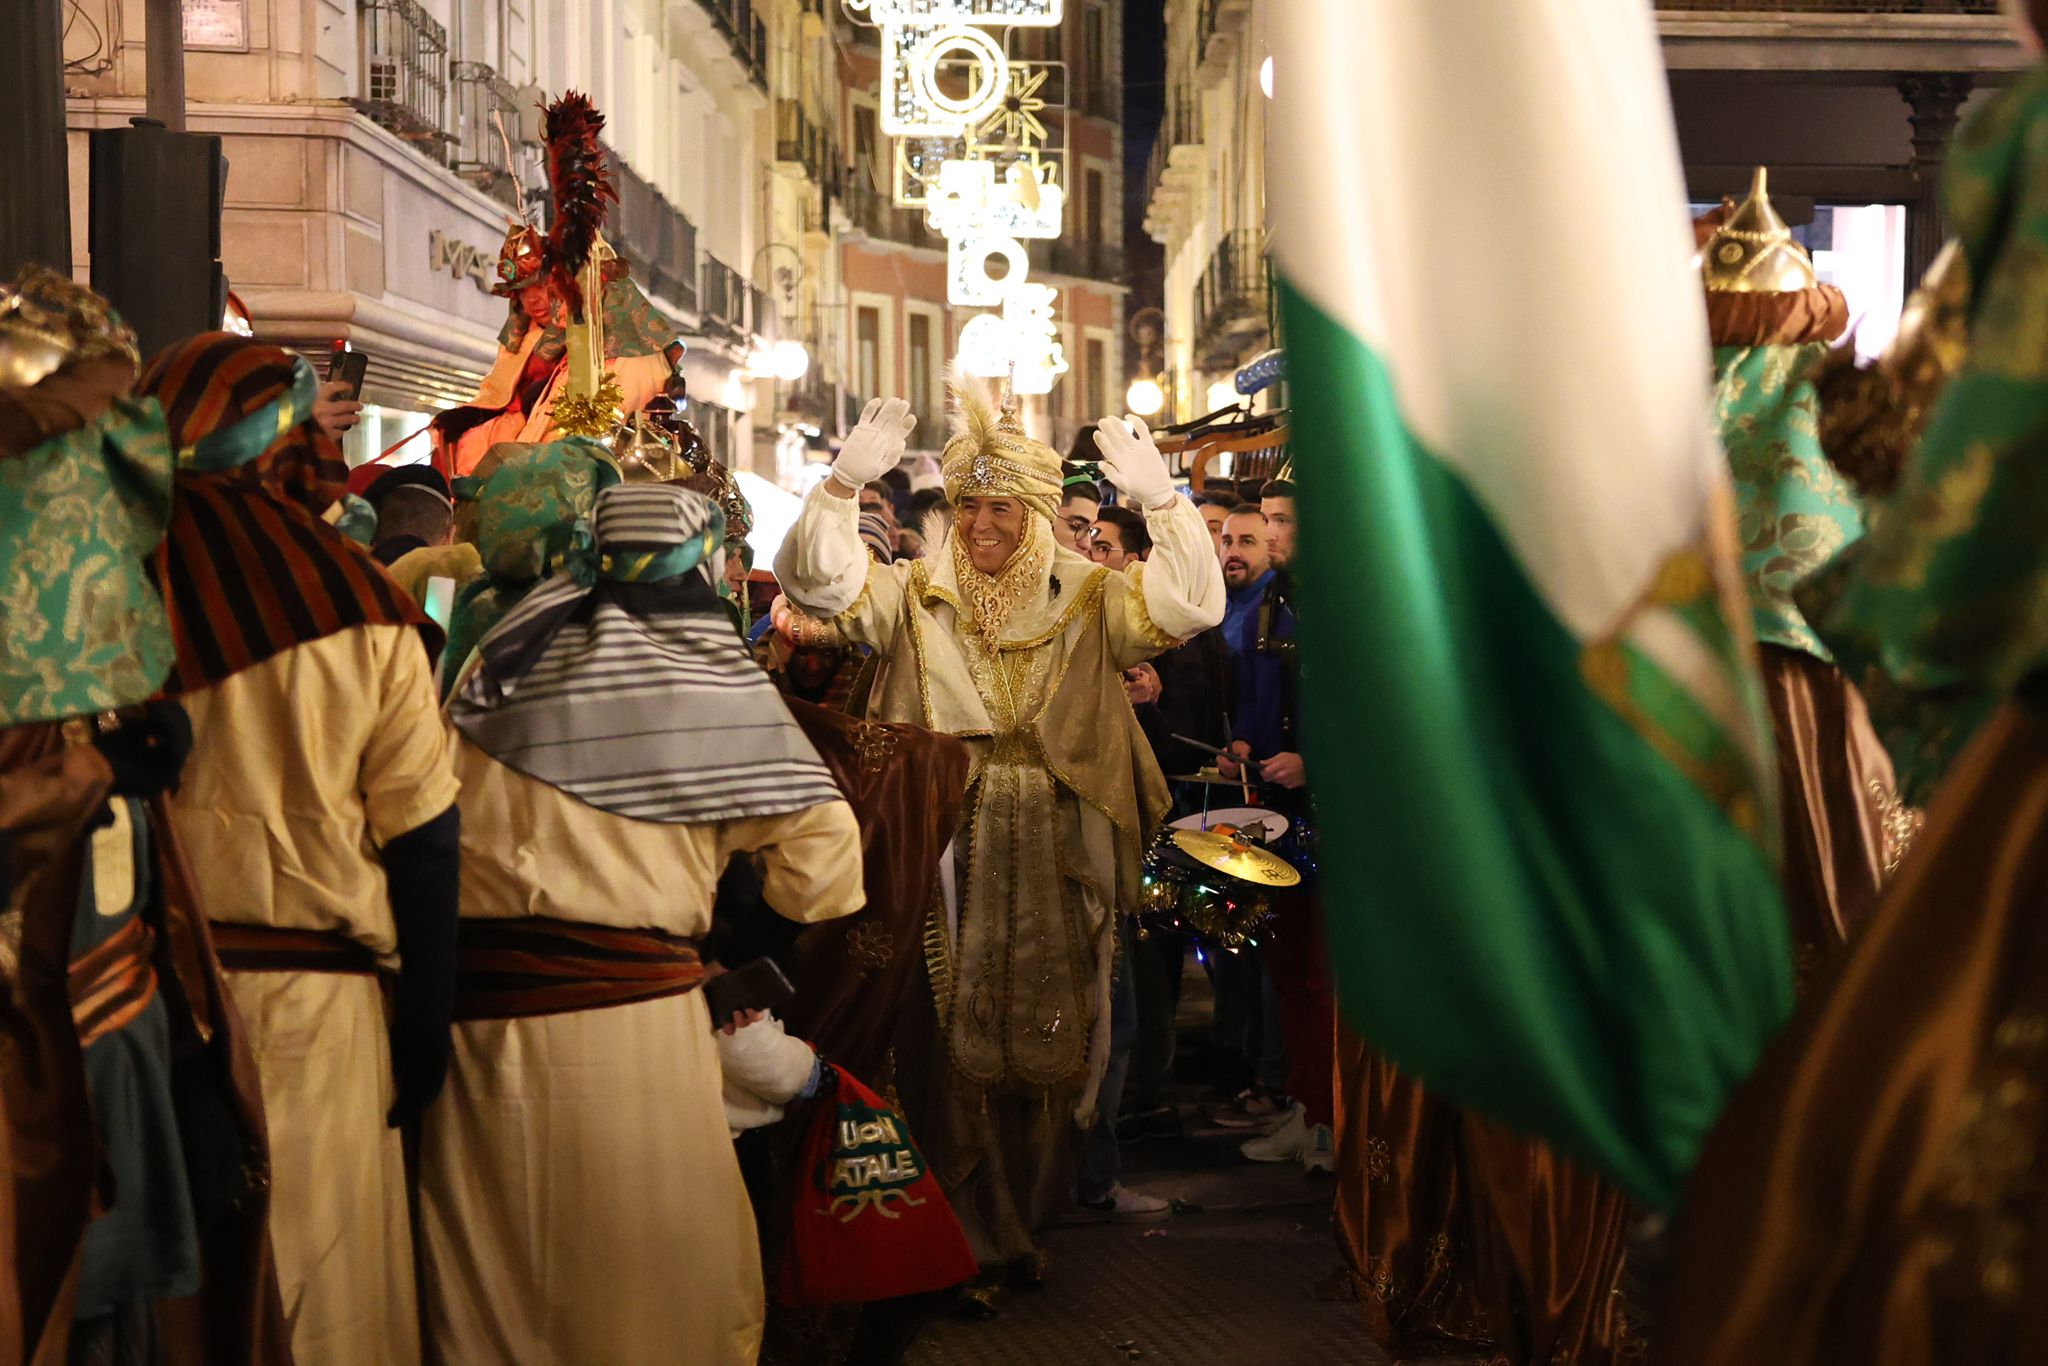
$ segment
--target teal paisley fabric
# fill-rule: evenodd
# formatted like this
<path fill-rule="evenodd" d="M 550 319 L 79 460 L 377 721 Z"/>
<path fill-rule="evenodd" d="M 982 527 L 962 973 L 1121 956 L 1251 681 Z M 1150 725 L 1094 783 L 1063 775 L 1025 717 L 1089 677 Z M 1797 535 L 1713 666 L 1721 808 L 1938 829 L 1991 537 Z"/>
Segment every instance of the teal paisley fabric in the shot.
<path fill-rule="evenodd" d="M 172 508 L 173 452 L 163 412 L 154 399 L 118 399 L 101 418 L 0 464 L 0 727 L 85 715 L 142 702 L 160 690 L 175 654 L 165 609 L 145 564 L 163 539 Z"/>
<path fill-rule="evenodd" d="M 1968 120 L 1949 150 L 1943 190 L 1947 215 L 1967 257 L 1972 283 L 1966 362 L 1944 393 L 1895 493 L 1870 511 L 1868 536 L 1853 564 L 1844 566 L 1834 607 L 1818 625 L 1844 669 L 1861 686 L 1896 762 L 1907 797 L 1929 789 L 1999 701 L 2020 679 L 2048 664 L 2048 354 L 2048 66 L 2037 66 Z"/>
<path fill-rule="evenodd" d="M 477 548 L 486 572 L 460 592 L 452 609 L 441 667 L 444 695 L 482 637 L 538 583 L 579 559 L 589 559 L 594 574 L 593 541 L 589 523 L 599 492 L 621 481 L 617 468 L 604 448 L 582 439 L 570 438 L 509 452 L 483 478 L 457 480 L 457 497 L 477 504 Z"/>
<path fill-rule="evenodd" d="M 1832 656 L 1793 598 L 1794 588 L 1863 534 L 1863 514 L 1857 493 L 1826 458 L 1818 439 L 1818 397 L 1807 374 L 1826 347 L 1821 343 L 1716 348 L 1716 420 L 1736 488 L 1743 575 L 1758 639 L 1807 653 L 1828 663 Z"/>

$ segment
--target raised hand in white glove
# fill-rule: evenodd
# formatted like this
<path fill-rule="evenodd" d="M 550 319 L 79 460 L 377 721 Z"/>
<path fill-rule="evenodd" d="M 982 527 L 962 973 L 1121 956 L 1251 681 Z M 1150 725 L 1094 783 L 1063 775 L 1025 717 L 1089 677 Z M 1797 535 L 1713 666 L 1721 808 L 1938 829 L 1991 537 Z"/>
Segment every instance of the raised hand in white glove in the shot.
<path fill-rule="evenodd" d="M 864 486 L 876 480 L 899 463 L 916 420 L 906 399 L 871 400 L 857 425 L 844 441 L 832 468 L 832 478 L 842 487 L 836 491 L 842 496 L 853 496 Z"/>
<path fill-rule="evenodd" d="M 1102 456 L 1104 475 L 1122 492 L 1143 508 L 1156 510 L 1169 506 L 1175 496 L 1174 485 L 1165 460 L 1142 417 L 1131 415 L 1122 419 L 1104 418 L 1097 425 L 1095 442 Z"/>

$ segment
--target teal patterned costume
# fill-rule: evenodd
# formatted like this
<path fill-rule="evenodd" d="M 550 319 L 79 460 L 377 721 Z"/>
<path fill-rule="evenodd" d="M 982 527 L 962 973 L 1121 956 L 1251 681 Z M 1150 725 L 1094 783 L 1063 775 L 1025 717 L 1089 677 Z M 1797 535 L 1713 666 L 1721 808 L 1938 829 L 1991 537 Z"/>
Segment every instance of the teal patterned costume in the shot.
<path fill-rule="evenodd" d="M 1872 511 L 1866 544 L 1839 576 L 1839 591 L 1820 629 L 1845 669 L 1864 689 L 1910 800 L 1923 799 L 2006 694 L 2048 660 L 2048 318 L 2048 114 L 2048 67 L 2037 66 L 1968 121 L 1950 148 L 1943 189 L 1947 216 L 1963 248 L 1972 288 L 1966 362 L 1945 392 L 1895 493 Z"/>
<path fill-rule="evenodd" d="M 599 491 L 620 482 L 619 471 L 604 448 L 582 439 L 571 438 L 510 452 L 486 475 L 455 480 L 456 496 L 477 505 L 477 545 L 485 574 L 462 589 L 451 612 L 447 645 L 442 658 L 442 688 L 446 695 L 476 645 L 491 628 L 538 583 L 588 555 L 593 543 L 589 523 Z"/>
<path fill-rule="evenodd" d="M 1863 517 L 1857 493 L 1827 459 L 1818 442 L 1817 396 L 1808 375 L 1825 344 L 1726 346 L 1716 349 L 1716 419 L 1736 487 L 1743 574 L 1758 640 L 1802 651 L 1826 663 L 1833 658 L 1794 600 L 1792 589 L 1863 534 Z"/>
<path fill-rule="evenodd" d="M 163 412 L 153 399 L 118 399 L 100 418 L 0 464 L 0 726 L 98 713 L 142 702 L 160 691 L 175 653 L 163 603 L 144 566 L 165 535 L 172 508 L 173 454 Z"/>

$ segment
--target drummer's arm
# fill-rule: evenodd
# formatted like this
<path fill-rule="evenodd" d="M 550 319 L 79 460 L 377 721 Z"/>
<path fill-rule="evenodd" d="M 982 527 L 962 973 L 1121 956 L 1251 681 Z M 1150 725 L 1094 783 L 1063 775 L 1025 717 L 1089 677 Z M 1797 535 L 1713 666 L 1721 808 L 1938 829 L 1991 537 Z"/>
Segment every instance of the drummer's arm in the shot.
<path fill-rule="evenodd" d="M 1250 745 L 1241 740 L 1231 743 L 1230 750 L 1256 769 L 1256 780 L 1297 791 L 1306 785 L 1305 770 L 1301 754 L 1293 751 L 1283 751 L 1263 760 L 1253 760 Z M 1239 777 L 1240 764 L 1227 759 L 1219 758 L 1219 769 L 1225 777 Z"/>

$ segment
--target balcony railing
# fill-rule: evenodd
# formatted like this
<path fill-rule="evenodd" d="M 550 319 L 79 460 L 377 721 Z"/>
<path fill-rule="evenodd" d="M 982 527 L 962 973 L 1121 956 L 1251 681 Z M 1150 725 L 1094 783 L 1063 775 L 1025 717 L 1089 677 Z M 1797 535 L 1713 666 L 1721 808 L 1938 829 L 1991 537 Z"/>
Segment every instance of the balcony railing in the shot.
<path fill-rule="evenodd" d="M 825 129 L 816 123 L 798 100 L 782 99 L 776 105 L 777 161 L 802 167 L 806 175 L 816 184 L 824 186 L 832 182 L 837 160 L 836 142 L 828 137 Z"/>
<path fill-rule="evenodd" d="M 1655 10 L 1676 12 L 1842 14 L 1849 15 L 1996 15 L 2000 9 L 2000 0 L 1655 0 Z"/>
<path fill-rule="evenodd" d="M 1263 341 L 1269 331 L 1271 290 L 1269 269 L 1259 230 L 1249 229 L 1231 232 L 1223 237 L 1204 272 L 1197 290 L 1195 348 L 1201 369 L 1213 371 L 1236 365 L 1252 341 Z"/>
<path fill-rule="evenodd" d="M 1112 242 L 1059 238 L 1047 243 L 1046 261 L 1052 272 L 1091 280 L 1118 281 L 1124 273 L 1125 255 L 1122 245 Z"/>
<path fill-rule="evenodd" d="M 1155 204 L 1171 170 L 1188 155 L 1188 150 L 1199 145 L 1198 107 L 1192 93 L 1184 84 L 1175 83 L 1170 91 L 1163 120 L 1148 161 L 1147 182 L 1147 204 Z"/>
<path fill-rule="evenodd" d="M 609 158 L 620 200 L 611 213 L 607 235 L 632 269 L 635 280 L 649 293 L 687 312 L 699 307 L 699 280 L 695 225 L 618 155 L 611 151 Z"/>
<path fill-rule="evenodd" d="M 494 115 L 502 117 L 508 136 L 517 141 L 519 134 L 518 90 L 485 63 L 455 62 L 449 65 L 456 127 L 450 152 L 450 169 L 508 205 L 516 205 L 519 190 L 497 134 Z"/>
<path fill-rule="evenodd" d="M 700 0 L 736 55 L 747 68 L 754 84 L 765 90 L 767 86 L 766 71 L 768 48 L 765 24 L 756 14 L 754 0 Z"/>
<path fill-rule="evenodd" d="M 448 83 L 447 30 L 415 0 L 358 0 L 358 28 L 360 91 L 353 103 L 381 127 L 419 146 L 422 152 L 441 161 L 448 138 Z"/>
<path fill-rule="evenodd" d="M 705 332 L 721 332 L 735 338 L 746 335 L 748 283 L 733 269 L 708 254 L 703 258 L 699 302 L 699 312 Z"/>
<path fill-rule="evenodd" d="M 946 243 L 927 228 L 923 211 L 895 207 L 890 193 L 875 188 L 862 170 L 856 169 L 849 181 L 844 199 L 849 218 L 869 236 L 908 245 L 943 250 Z"/>

